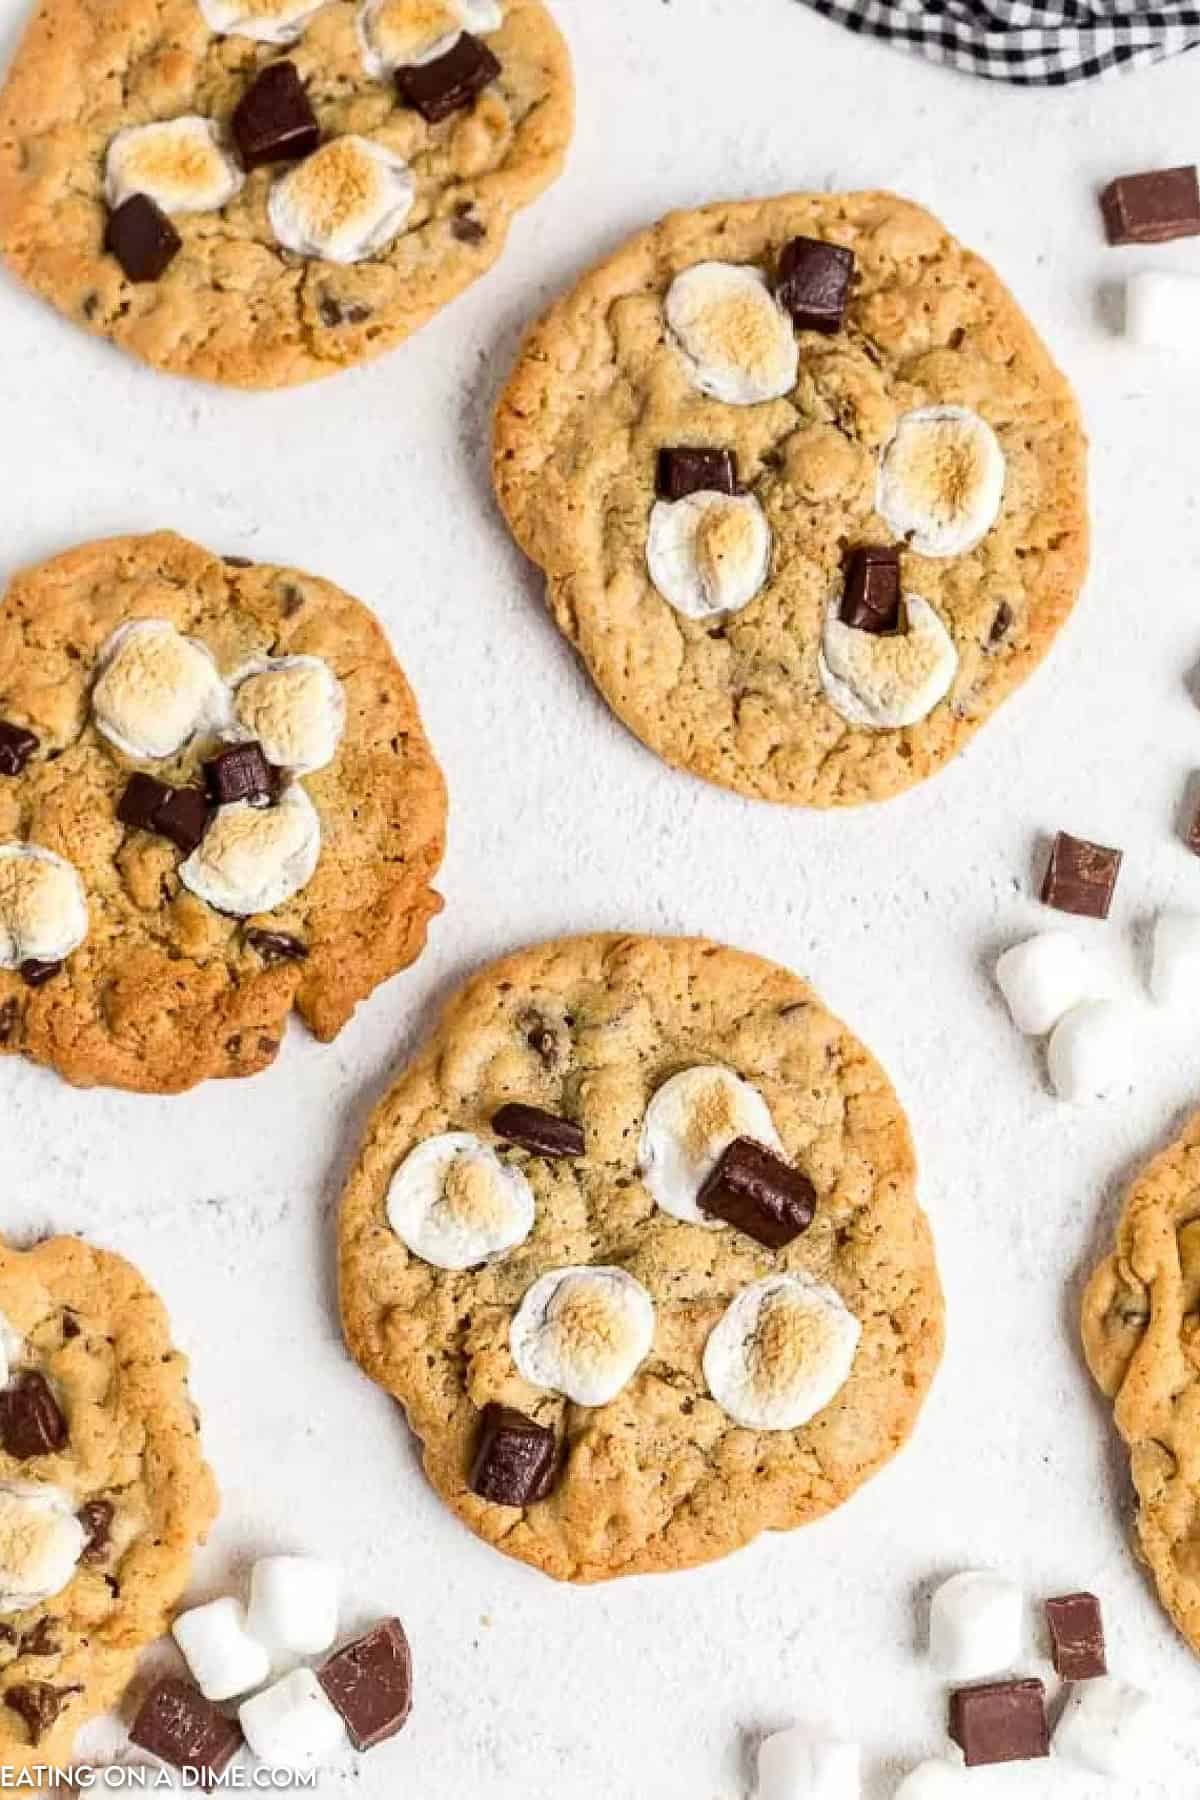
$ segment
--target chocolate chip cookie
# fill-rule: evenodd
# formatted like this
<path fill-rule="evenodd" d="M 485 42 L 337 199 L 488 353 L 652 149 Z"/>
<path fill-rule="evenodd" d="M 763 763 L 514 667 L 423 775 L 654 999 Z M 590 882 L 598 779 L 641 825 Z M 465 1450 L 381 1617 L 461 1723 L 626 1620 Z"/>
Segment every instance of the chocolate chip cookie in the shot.
<path fill-rule="evenodd" d="M 484 1540 L 555 1577 L 581 1582 L 685 1567 L 723 1556 L 766 1530 L 793 1529 L 840 1505 L 907 1440 L 941 1354 L 943 1305 L 929 1228 L 918 1204 L 912 1141 L 896 1095 L 876 1062 L 797 977 L 756 957 L 701 940 L 606 935 L 548 944 L 509 957 L 474 978 L 450 1004 L 432 1039 L 378 1108 L 343 1197 L 340 1225 L 341 1314 L 352 1355 L 405 1407 L 432 1482 L 449 1506 Z"/>
<path fill-rule="evenodd" d="M 161 1634 L 189 1579 L 192 1554 L 217 1513 L 216 1487 L 201 1454 L 197 1416 L 188 1396 L 186 1360 L 172 1347 L 165 1309 L 132 1267 L 116 1256 L 63 1237 L 21 1253 L 0 1245 L 0 1764 L 6 1772 L 67 1765 L 79 1726 L 114 1705 L 128 1685 L 140 1650 Z"/>
<path fill-rule="evenodd" d="M 211 1076 L 251 1075 L 274 1060 L 292 1006 L 321 1040 L 333 1039 L 365 995 L 418 957 L 441 899 L 430 886 L 444 849 L 445 789 L 409 688 L 373 615 L 331 583 L 285 568 L 218 557 L 170 533 L 94 542 L 17 576 L 0 605 L 0 1050 L 52 1065 L 71 1082 L 175 1093 Z"/>
<path fill-rule="evenodd" d="M 40 0 L 0 97 L 0 248 L 13 271 L 68 317 L 169 372 L 250 388 L 290 386 L 353 366 L 397 345 L 492 266 L 501 253 L 512 219 L 558 175 L 573 127 L 573 92 L 567 49 L 541 0 L 126 0 Z"/>
<path fill-rule="evenodd" d="M 1074 603 L 1087 565 L 1085 442 L 1071 390 L 998 277 L 921 208 L 887 193 L 792 195 L 671 215 L 593 270 L 533 328 L 498 405 L 494 434 L 495 491 L 519 545 L 544 571 L 552 614 L 621 720 L 668 762 L 755 798 L 819 807 L 886 799 L 939 770 L 1042 659 Z"/>

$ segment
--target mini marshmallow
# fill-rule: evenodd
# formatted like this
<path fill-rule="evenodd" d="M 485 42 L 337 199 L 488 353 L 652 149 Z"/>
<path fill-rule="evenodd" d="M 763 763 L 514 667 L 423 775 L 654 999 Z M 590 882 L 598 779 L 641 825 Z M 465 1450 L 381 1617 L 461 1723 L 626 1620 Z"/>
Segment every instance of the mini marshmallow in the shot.
<path fill-rule="evenodd" d="M 639 1167 L 644 1183 L 657 1205 L 672 1217 L 711 1229 L 723 1229 L 724 1222 L 702 1213 L 697 1205 L 698 1192 L 726 1149 L 738 1137 L 746 1136 L 781 1154 L 783 1149 L 765 1099 L 753 1086 L 732 1071 L 718 1065 L 702 1065 L 676 1073 L 657 1089 L 647 1106 L 639 1148 Z"/>
<path fill-rule="evenodd" d="M 835 1289 L 804 1275 L 775 1275 L 749 1284 L 736 1296 L 707 1339 L 702 1362 L 708 1391 L 735 1423 L 754 1431 L 792 1430 L 806 1423 L 830 1403 L 850 1376 L 862 1329 Z"/>
<path fill-rule="evenodd" d="M 510 1349 L 519 1374 L 534 1386 L 564 1394 L 577 1405 L 592 1407 L 606 1405 L 624 1388 L 651 1349 L 655 1327 L 654 1305 L 645 1287 L 625 1271 L 615 1267 L 569 1267 L 550 1272 L 532 1284 L 524 1296 L 510 1328 Z"/>
<path fill-rule="evenodd" d="M 757 1762 L 757 1800 L 861 1800 L 861 1751 L 857 1744 L 818 1737 L 807 1726 L 795 1726 L 764 1738 L 759 1747 Z"/>
<path fill-rule="evenodd" d="M 348 1742 L 342 1719 L 324 1693 L 311 1669 L 300 1667 L 240 1706 L 238 1716 L 250 1750 L 261 1762 L 279 1768 L 301 1769 L 327 1762 L 345 1748 Z"/>
<path fill-rule="evenodd" d="M 314 772 L 331 763 L 344 730 L 347 706 L 342 685 L 324 659 L 307 654 L 273 658 L 263 656 L 244 666 L 231 681 L 237 735 L 259 742 L 269 764 L 299 774 Z"/>
<path fill-rule="evenodd" d="M 135 194 L 145 194 L 165 212 L 177 214 L 219 210 L 240 192 L 246 176 L 232 154 L 222 147 L 215 123 L 201 116 L 189 116 L 123 129 L 110 141 L 106 161 L 105 186 L 108 205 L 115 209 Z"/>
<path fill-rule="evenodd" d="M 210 1701 L 221 1701 L 259 1687 L 271 1674 L 271 1662 L 267 1649 L 246 1630 L 246 1612 L 240 1602 L 233 1598 L 221 1598 L 178 1615 L 172 1627 L 173 1635 L 202 1694 Z"/>
<path fill-rule="evenodd" d="M 648 570 L 657 592 L 683 616 L 700 620 L 741 610 L 761 591 L 769 574 L 772 536 L 762 507 L 754 496 L 701 491 L 676 501 L 658 500 L 651 510 L 646 556 Z"/>
<path fill-rule="evenodd" d="M 902 416 L 882 456 L 877 481 L 876 510 L 897 538 L 907 541 L 919 555 L 936 558 L 960 556 L 974 548 L 993 526 L 1002 504 L 1006 470 L 1004 456 L 993 430 L 979 415 L 962 406 L 942 405 L 917 409 Z"/>
<path fill-rule="evenodd" d="M 88 1536 L 77 1517 L 74 1500 L 64 1491 L 52 1485 L 14 1481 L 0 1482 L 0 1615 L 20 1612 L 54 1597 L 71 1581 Z"/>
<path fill-rule="evenodd" d="M 946 697 L 957 672 L 959 658 L 953 639 L 931 604 L 916 594 L 906 593 L 903 598 L 903 629 L 894 633 L 874 633 L 845 624 L 840 617 L 840 600 L 828 607 L 818 659 L 818 672 L 826 697 L 835 710 L 851 723 L 876 730 L 897 729 L 922 721 Z"/>
<path fill-rule="evenodd" d="M 317 1655 L 329 1648 L 337 1635 L 339 1602 L 337 1573 L 333 1566 L 320 1559 L 298 1555 L 273 1555 L 256 1561 L 251 1576 L 247 1630 L 273 1654 Z"/>
<path fill-rule="evenodd" d="M 85 940 L 89 926 L 87 901 L 80 875 L 67 860 L 41 846 L 25 844 L 0 844 L 0 968 L 18 968 L 27 961 L 61 962 Z"/>
<path fill-rule="evenodd" d="M 228 715 L 228 694 L 211 654 L 202 644 L 184 636 L 166 620 L 149 619 L 129 622 L 112 634 L 100 650 L 98 678 L 92 692 L 92 714 L 97 730 L 118 749 L 135 760 L 157 760 L 171 757 L 201 730 L 217 728 Z"/>
<path fill-rule="evenodd" d="M 1010 948 L 999 957 L 995 970 L 995 979 L 1018 1031 L 1034 1037 L 1049 1033 L 1067 1011 L 1095 993 L 1094 979 L 1090 972 L 1087 955 L 1077 939 L 1065 932 L 1047 931 Z"/>
<path fill-rule="evenodd" d="M 1154 1001 L 1164 1005 L 1183 1000 L 1200 992 L 1200 915 L 1176 910 L 1164 910 L 1155 921 L 1150 986 Z"/>
<path fill-rule="evenodd" d="M 917 1766 L 904 1778 L 896 1792 L 893 1800 L 966 1800 L 967 1779 L 963 1770 L 943 1760 L 930 1759 Z"/>
<path fill-rule="evenodd" d="M 1146 1692 L 1112 1677 L 1102 1677 L 1077 1686 L 1055 1732 L 1052 1744 L 1056 1753 L 1102 1775 L 1136 1782 L 1154 1767 L 1163 1726 L 1163 1712 Z"/>
<path fill-rule="evenodd" d="M 666 295 L 663 313 L 692 383 L 703 393 L 730 404 L 749 405 L 786 395 L 796 384 L 800 354 L 792 321 L 774 299 L 765 276 L 755 268 L 710 261 L 697 264 L 676 277 Z"/>
<path fill-rule="evenodd" d="M 929 1626 L 929 1655 L 938 1672 L 953 1682 L 968 1682 L 1008 1672 L 1020 1657 L 1023 1639 L 1024 1597 L 1019 1586 L 989 1571 L 965 1571 L 949 1578 L 939 1586 L 932 1599 Z"/>
<path fill-rule="evenodd" d="M 527 1179 L 520 1169 L 503 1163 L 493 1148 L 470 1133 L 453 1131 L 425 1140 L 408 1153 L 393 1175 L 387 1198 L 388 1219 L 393 1230 L 414 1254 L 434 1267 L 457 1270 L 476 1266 L 519 1245 L 531 1234 L 535 1218 L 535 1199 Z"/>
<path fill-rule="evenodd" d="M 346 135 L 329 141 L 275 182 L 268 201 L 269 223 L 280 245 L 299 254 L 345 265 L 357 263 L 389 245 L 404 226 L 415 200 L 416 182 L 408 165 L 400 156 L 375 141 L 356 135 Z"/>
<path fill-rule="evenodd" d="M 1155 271 L 1139 273 L 1129 278 L 1125 289 L 1124 334 L 1133 342 L 1145 347 L 1174 350 L 1194 355 L 1196 347 L 1196 319 L 1200 306 L 1200 280 L 1191 275 Z"/>
<path fill-rule="evenodd" d="M 356 24 L 366 72 L 376 79 L 386 78 L 401 66 L 418 66 L 437 59 L 453 47 L 464 29 L 478 36 L 497 30 L 504 20 L 499 0 L 362 0 L 357 12 Z"/>
<path fill-rule="evenodd" d="M 1099 1098 L 1131 1085 L 1136 1045 L 1128 1009 L 1110 1000 L 1092 1000 L 1076 1005 L 1059 1021 L 1049 1041 L 1047 1055 L 1049 1077 L 1057 1095 L 1069 1103 L 1080 1103 Z"/>
<path fill-rule="evenodd" d="M 218 911 L 241 917 L 273 910 L 302 890 L 314 874 L 320 857 L 321 831 L 319 816 L 303 787 L 291 785 L 273 807 L 259 807 L 243 800 L 219 808 L 198 848 L 179 866 L 179 878 L 189 890 Z"/>
<path fill-rule="evenodd" d="M 325 4 L 327 0 L 199 0 L 200 10 L 211 30 L 222 35 L 239 35 L 277 45 L 294 43 L 302 34 L 305 25 Z"/>

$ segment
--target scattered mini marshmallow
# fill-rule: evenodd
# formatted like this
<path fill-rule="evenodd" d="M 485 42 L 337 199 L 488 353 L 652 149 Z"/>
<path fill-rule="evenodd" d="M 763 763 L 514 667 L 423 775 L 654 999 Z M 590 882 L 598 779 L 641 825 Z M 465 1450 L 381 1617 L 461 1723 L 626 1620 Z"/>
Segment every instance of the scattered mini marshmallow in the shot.
<path fill-rule="evenodd" d="M 535 1199 L 527 1178 L 519 1168 L 505 1164 L 492 1147 L 468 1132 L 449 1132 L 424 1140 L 412 1149 L 397 1168 L 390 1183 L 387 1200 L 388 1221 L 393 1231 L 417 1257 L 435 1267 L 456 1271 L 477 1266 L 525 1242 L 535 1223 Z"/>
<path fill-rule="evenodd" d="M 238 1717 L 250 1750 L 262 1762 L 277 1768 L 303 1769 L 328 1761 L 349 1745 L 343 1720 L 325 1694 L 312 1670 L 300 1667 L 239 1706 Z"/>
<path fill-rule="evenodd" d="M 366 72 L 376 79 L 386 78 L 402 66 L 419 66 L 435 60 L 452 49 L 464 29 L 478 37 L 497 30 L 504 20 L 499 0 L 426 0 L 425 5 L 415 6 L 411 0 L 362 0 L 356 15 L 356 25 Z"/>
<path fill-rule="evenodd" d="M 976 546 L 993 526 L 1002 502 L 1006 472 L 1004 455 L 992 428 L 979 415 L 962 406 L 942 405 L 919 408 L 902 416 L 880 462 L 875 508 L 897 538 L 908 541 L 918 555 L 935 558 L 962 556 Z"/>
<path fill-rule="evenodd" d="M 320 858 L 321 828 L 319 816 L 304 788 L 292 784 L 273 807 L 259 807 L 245 800 L 219 807 L 200 845 L 179 867 L 179 878 L 190 891 L 220 912 L 242 917 L 275 909 L 304 888 L 313 876 Z"/>
<path fill-rule="evenodd" d="M 891 634 L 864 631 L 841 621 L 839 599 L 828 606 L 818 658 L 818 671 L 826 697 L 835 710 L 851 723 L 877 730 L 899 729 L 924 720 L 945 697 L 952 685 L 960 662 L 953 639 L 933 607 L 919 595 L 907 592 L 903 598 L 904 629 Z"/>
<path fill-rule="evenodd" d="M 76 1515 L 75 1503 L 66 1492 L 47 1483 L 0 1482 L 0 1615 L 19 1612 L 52 1598 L 71 1582 L 88 1536 Z"/>
<path fill-rule="evenodd" d="M 1108 1095 L 1130 1084 L 1134 1065 L 1136 1032 L 1128 1009 L 1110 1000 L 1090 1000 L 1075 1006 L 1061 1019 L 1050 1037 L 1047 1053 L 1048 1071 L 1052 1085 L 1059 1098 L 1071 1103 L 1081 1103 Z"/>
<path fill-rule="evenodd" d="M 766 1737 L 759 1745 L 757 1764 L 757 1800 L 861 1800 L 861 1750 L 857 1744 L 819 1736 L 809 1726 L 797 1725 Z"/>
<path fill-rule="evenodd" d="M 100 652 L 100 672 L 92 693 L 92 714 L 97 730 L 123 753 L 136 760 L 156 760 L 172 756 L 200 730 L 216 728 L 228 715 L 228 694 L 213 658 L 204 645 L 181 634 L 169 620 L 145 619 L 124 624 L 107 639 Z"/>
<path fill-rule="evenodd" d="M 107 152 L 105 175 L 106 200 L 113 210 L 135 194 L 145 194 L 165 212 L 179 214 L 219 210 L 239 193 L 246 178 L 235 157 L 222 143 L 214 121 L 197 115 L 125 128 L 112 139 Z"/>
<path fill-rule="evenodd" d="M 1125 290 L 1124 333 L 1129 340 L 1144 347 L 1194 354 L 1196 346 L 1195 320 L 1200 306 L 1200 281 L 1194 276 L 1174 272 L 1154 271 L 1136 274 L 1128 279 Z"/>
<path fill-rule="evenodd" d="M 1096 986 L 1084 947 L 1067 932 L 1047 931 L 1007 949 L 997 961 L 994 976 L 1018 1031 L 1036 1037 L 1050 1032 L 1060 1019 L 1077 1004 L 1095 994 Z"/>
<path fill-rule="evenodd" d="M 384 248 L 402 231 L 416 196 L 416 180 L 404 159 L 378 141 L 351 134 L 332 139 L 277 180 L 271 190 L 268 205 L 269 222 L 280 245 L 296 253 L 344 265 L 356 263 Z"/>
<path fill-rule="evenodd" d="M 261 1558 L 252 1569 L 246 1627 L 252 1637 L 260 1641 L 274 1656 L 320 1654 L 329 1648 L 337 1635 L 339 1599 L 337 1571 L 328 1562 L 314 1557 L 281 1554 Z"/>
<path fill-rule="evenodd" d="M 607 1404 L 624 1388 L 651 1349 L 656 1324 L 652 1299 L 643 1285 L 621 1268 L 580 1266 L 554 1270 L 534 1282 L 526 1292 L 510 1327 L 510 1349 L 519 1374 L 534 1386 L 564 1394 L 577 1405 L 595 1407 Z"/>
<path fill-rule="evenodd" d="M 1024 1598 L 1020 1587 L 991 1571 L 964 1571 L 949 1578 L 938 1587 L 931 1602 L 929 1632 L 930 1658 L 939 1672 L 952 1682 L 967 1682 L 1008 1672 L 1019 1659 L 1023 1641 Z"/>
<path fill-rule="evenodd" d="M 221 35 L 238 35 L 273 44 L 289 44 L 297 41 L 309 19 L 326 4 L 326 0 L 199 0 L 200 10 L 211 30 Z"/>
<path fill-rule="evenodd" d="M 210 1701 L 222 1701 L 258 1688 L 271 1674 L 271 1660 L 267 1648 L 247 1631 L 246 1611 L 235 1598 L 220 1598 L 180 1614 L 173 1623 L 172 1633 L 202 1694 Z"/>
<path fill-rule="evenodd" d="M 754 496 L 701 491 L 675 501 L 659 500 L 652 507 L 646 549 L 647 567 L 656 590 L 676 611 L 689 618 L 701 620 L 740 611 L 762 590 L 770 571 L 771 532 L 760 503 Z"/>
<path fill-rule="evenodd" d="M 940 1759 L 929 1759 L 917 1766 L 904 1778 L 896 1792 L 893 1800 L 966 1800 L 967 1777 L 962 1769 Z"/>
<path fill-rule="evenodd" d="M 783 396 L 795 386 L 800 355 L 793 323 L 777 302 L 764 275 L 756 268 L 707 260 L 678 274 L 665 296 L 664 315 L 691 381 L 701 392 L 732 405 L 751 405 Z"/>
<path fill-rule="evenodd" d="M 722 1229 L 725 1222 L 701 1212 L 696 1199 L 707 1178 L 729 1145 L 738 1137 L 749 1137 L 782 1155 L 783 1148 L 764 1097 L 749 1082 L 721 1065 L 699 1065 L 670 1076 L 655 1092 L 647 1105 L 639 1147 L 639 1167 L 644 1183 L 656 1204 L 672 1217 L 713 1230 Z"/>
<path fill-rule="evenodd" d="M 312 773 L 328 765 L 334 757 L 345 727 L 346 705 L 342 684 L 324 659 L 310 655 L 258 658 L 242 667 L 231 680 L 236 735 L 258 742 L 269 763 L 297 774 Z"/>
<path fill-rule="evenodd" d="M 1134 1782 L 1153 1766 L 1163 1727 L 1163 1712 L 1157 1703 L 1143 1690 L 1112 1677 L 1104 1677 L 1077 1686 L 1055 1732 L 1053 1746 L 1056 1753 L 1095 1772 Z"/>
<path fill-rule="evenodd" d="M 1200 994 L 1200 915 L 1169 908 L 1158 915 L 1154 929 L 1150 989 L 1155 1002 L 1165 1005 Z"/>
<path fill-rule="evenodd" d="M 806 1275 L 773 1275 L 749 1284 L 736 1296 L 709 1335 L 703 1353 L 703 1370 L 710 1394 L 735 1423 L 754 1431 L 793 1430 L 811 1419 L 831 1402 L 851 1374 L 862 1327 L 835 1289 Z"/>
<path fill-rule="evenodd" d="M 85 939 L 89 928 L 88 904 L 82 881 L 73 864 L 43 846 L 23 844 L 0 844 L 0 968 L 18 968 L 29 961 L 49 963 L 63 962 Z"/>

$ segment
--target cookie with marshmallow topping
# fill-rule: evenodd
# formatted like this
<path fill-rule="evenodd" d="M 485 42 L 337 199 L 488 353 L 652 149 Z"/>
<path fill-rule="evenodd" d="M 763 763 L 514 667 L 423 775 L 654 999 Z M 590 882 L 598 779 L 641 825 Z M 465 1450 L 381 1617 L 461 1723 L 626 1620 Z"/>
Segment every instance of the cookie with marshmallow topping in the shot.
<path fill-rule="evenodd" d="M 701 940 L 608 935 L 545 944 L 508 957 L 469 981 L 377 1110 L 342 1198 L 339 1228 L 341 1312 L 348 1346 L 365 1371 L 403 1405 L 437 1492 L 486 1541 L 560 1579 L 582 1581 L 677 1568 L 727 1554 L 763 1530 L 798 1527 L 845 1499 L 908 1438 L 941 1350 L 942 1301 L 928 1228 L 918 1205 L 911 1142 L 897 1098 L 879 1066 L 798 977 L 752 956 Z M 809 1227 L 773 1244 L 701 1212 L 697 1195 L 732 1141 L 755 1144 L 805 1175 L 815 1197 Z M 478 1460 L 501 1418 L 507 1425 L 505 1480 L 479 1481 Z"/>
<path fill-rule="evenodd" d="M 675 213 L 625 244 L 553 306 L 528 335 L 496 411 L 492 479 L 518 545 L 545 571 L 550 610 L 621 721 L 666 761 L 751 797 L 811 807 L 860 804 L 894 796 L 943 767 L 1046 655 L 1081 589 L 1087 558 L 1085 439 L 1071 389 L 1000 279 L 926 211 L 894 194 L 795 194 Z M 846 600 L 855 561 L 875 550 L 898 557 L 899 617 L 875 620 Z M 663 493 L 655 483 L 661 453 L 679 448 L 736 473 L 736 491 Z"/>

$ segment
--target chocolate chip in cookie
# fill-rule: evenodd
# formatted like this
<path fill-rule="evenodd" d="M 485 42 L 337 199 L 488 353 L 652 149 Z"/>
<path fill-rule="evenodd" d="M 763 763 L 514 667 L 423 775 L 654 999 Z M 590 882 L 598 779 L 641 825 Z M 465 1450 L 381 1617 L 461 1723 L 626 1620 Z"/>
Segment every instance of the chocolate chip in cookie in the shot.
<path fill-rule="evenodd" d="M 901 604 L 899 552 L 895 546 L 868 546 L 854 548 L 849 558 L 844 592 L 839 615 L 841 622 L 853 628 L 879 635 L 892 634 L 900 630 Z"/>
<path fill-rule="evenodd" d="M 807 237 L 796 237 L 785 246 L 780 256 L 776 285 L 777 298 L 799 328 L 834 334 L 842 328 L 855 262 L 854 253 L 843 246 Z"/>
<path fill-rule="evenodd" d="M 395 1736 L 409 1719 L 412 1706 L 412 1658 L 407 1638 L 399 1619 L 386 1619 L 334 1654 L 318 1672 L 317 1678 L 326 1695 L 342 1717 L 355 1748 L 362 1753 Z"/>
<path fill-rule="evenodd" d="M 47 1616 L 38 1620 L 36 1624 L 21 1636 L 19 1651 L 19 1656 L 41 1659 L 61 1654 L 62 1645 L 56 1621 Z"/>
<path fill-rule="evenodd" d="M 244 1743 L 243 1734 L 235 1721 L 227 1718 L 190 1683 L 174 1677 L 160 1680 L 147 1694 L 130 1729 L 131 1742 L 177 1768 L 195 1771 L 201 1776 L 215 1777 L 221 1774 Z"/>
<path fill-rule="evenodd" d="M 744 1136 L 733 1141 L 725 1150 L 700 1189 L 696 1203 L 703 1214 L 722 1219 L 766 1247 L 780 1249 L 811 1227 L 816 1211 L 816 1191 L 809 1179 L 766 1147 Z"/>
<path fill-rule="evenodd" d="M 490 1402 L 484 1409 L 468 1482 L 472 1491 L 491 1503 L 522 1508 L 545 1499 L 553 1487 L 556 1469 L 555 1433 L 517 1410 Z"/>
<path fill-rule="evenodd" d="M 88 1501 L 80 1510 L 77 1517 L 86 1535 L 86 1541 L 81 1554 L 81 1562 L 92 1565 L 103 1561 L 107 1557 L 111 1543 L 111 1531 L 115 1513 L 114 1502 L 102 1499 Z"/>
<path fill-rule="evenodd" d="M 20 964 L 19 972 L 26 985 L 32 988 L 40 988 L 55 977 L 62 970 L 63 962 L 32 959 L 27 959 Z"/>
<path fill-rule="evenodd" d="M 70 1437 L 67 1422 L 45 1377 L 38 1370 L 23 1370 L 0 1394 L 0 1443 L 7 1454 L 20 1461 L 60 1452 L 66 1448 Z"/>
<path fill-rule="evenodd" d="M 481 91 L 500 76 L 501 68 L 496 56 L 477 38 L 464 30 L 449 51 L 429 63 L 401 67 L 396 74 L 397 91 L 403 103 L 418 112 L 429 124 L 435 124 L 471 104 Z"/>
<path fill-rule="evenodd" d="M 216 805 L 226 805 L 242 801 L 257 805 L 269 803 L 275 796 L 276 788 L 275 774 L 258 742 L 254 741 L 231 746 L 203 764 L 209 795 Z"/>
<path fill-rule="evenodd" d="M 296 961 L 306 959 L 309 953 L 306 944 L 290 934 L 254 928 L 249 928 L 245 933 L 246 942 L 268 961 Z"/>
<path fill-rule="evenodd" d="M 24 1721 L 32 1744 L 36 1746 L 56 1723 L 69 1697 L 83 1691 L 79 1686 L 57 1688 L 48 1683 L 36 1681 L 16 1685 L 6 1690 L 0 1698 Z"/>
<path fill-rule="evenodd" d="M 584 1155 L 585 1139 L 583 1128 L 575 1122 L 536 1107 L 519 1103 L 508 1103 L 498 1110 L 492 1120 L 493 1128 L 499 1136 L 537 1155 L 545 1157 L 578 1157 Z"/>
<path fill-rule="evenodd" d="M 315 152 L 321 140 L 317 118 L 294 63 L 286 60 L 267 65 L 239 101 L 232 116 L 232 130 L 244 167 L 248 171 L 265 164 L 298 160 Z"/>
<path fill-rule="evenodd" d="M 29 760 L 38 748 L 38 739 L 31 730 L 0 719 L 0 776 L 15 777 L 23 772 Z"/>
<path fill-rule="evenodd" d="M 143 194 L 134 194 L 110 214 L 105 232 L 105 249 L 116 257 L 128 279 L 135 283 L 153 282 L 161 277 L 182 248 L 182 240 L 169 219 L 151 198 Z"/>
<path fill-rule="evenodd" d="M 661 500 L 676 501 L 700 491 L 716 492 L 732 495 L 738 492 L 736 454 L 728 449 L 689 447 L 662 448 L 658 454 L 656 477 L 656 493 Z"/>
<path fill-rule="evenodd" d="M 131 776 L 117 808 L 117 817 L 124 824 L 166 837 L 186 854 L 190 854 L 201 842 L 210 819 L 209 803 L 203 791 L 195 786 L 176 788 L 142 772 L 138 772 Z"/>

